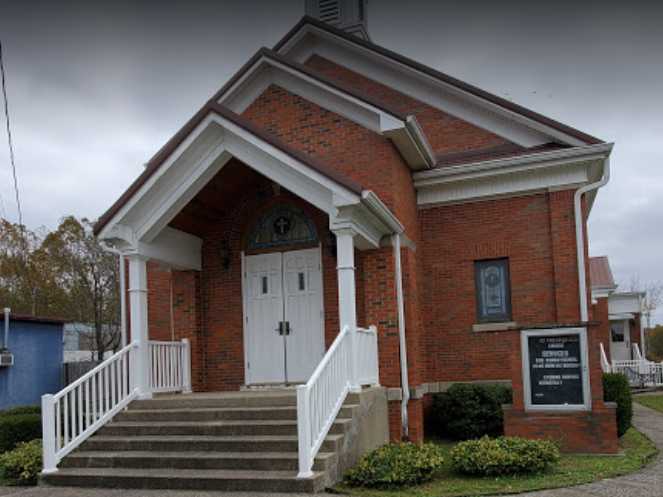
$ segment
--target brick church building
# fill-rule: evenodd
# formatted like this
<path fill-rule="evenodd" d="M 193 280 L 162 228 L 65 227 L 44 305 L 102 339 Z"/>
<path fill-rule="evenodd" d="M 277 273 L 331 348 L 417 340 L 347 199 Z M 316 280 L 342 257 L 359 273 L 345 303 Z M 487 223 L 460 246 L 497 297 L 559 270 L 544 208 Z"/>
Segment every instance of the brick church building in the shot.
<path fill-rule="evenodd" d="M 567 451 L 616 453 L 615 406 L 603 402 L 599 345 L 610 341 L 608 327 L 592 304 L 589 276 L 587 224 L 597 192 L 609 179 L 610 144 L 377 45 L 370 40 L 364 1 L 307 2 L 308 13 L 272 48 L 262 48 L 164 145 L 120 199 L 99 219 L 96 236 L 127 258 L 130 332 L 135 341 L 189 339 L 191 350 L 191 380 L 193 392 L 235 391 L 306 384 L 342 330 L 377 329 L 379 385 L 386 390 L 390 439 L 423 440 L 425 413 L 434 394 L 457 382 L 497 382 L 513 385 L 513 404 L 505 409 L 506 434 L 559 439 Z"/>

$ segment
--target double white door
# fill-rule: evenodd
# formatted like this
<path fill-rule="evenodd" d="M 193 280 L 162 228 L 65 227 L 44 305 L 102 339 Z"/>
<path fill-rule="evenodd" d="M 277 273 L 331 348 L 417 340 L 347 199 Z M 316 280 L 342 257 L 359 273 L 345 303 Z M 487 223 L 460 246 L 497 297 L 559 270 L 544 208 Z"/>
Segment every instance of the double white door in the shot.
<path fill-rule="evenodd" d="M 243 289 L 244 295 L 246 366 L 246 384 L 285 383 L 297 383 L 306 382 L 324 355 L 324 329 L 323 296 L 320 248 L 246 256 Z"/>

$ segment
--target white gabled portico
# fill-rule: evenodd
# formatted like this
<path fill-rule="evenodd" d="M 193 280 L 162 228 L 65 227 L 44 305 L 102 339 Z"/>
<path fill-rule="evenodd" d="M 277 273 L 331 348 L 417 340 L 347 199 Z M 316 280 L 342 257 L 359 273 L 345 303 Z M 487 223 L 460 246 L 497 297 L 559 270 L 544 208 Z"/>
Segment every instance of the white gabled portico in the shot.
<path fill-rule="evenodd" d="M 168 226 L 177 213 L 234 157 L 329 215 L 329 230 L 336 235 L 340 327 L 356 328 L 356 301 L 354 251 L 379 247 L 380 239 L 384 236 L 402 232 L 402 226 L 372 192 L 361 190 L 359 186 L 349 181 L 345 184 L 307 163 L 297 156 L 242 127 L 242 122 L 220 107 L 214 107 L 182 142 L 103 226 L 97 236 L 129 260 L 129 287 L 132 339 L 137 344 L 140 363 L 133 366 L 137 372 L 136 383 L 140 396 L 150 396 L 146 378 L 147 348 L 147 315 L 146 262 L 153 260 L 177 269 L 201 270 L 201 239 Z"/>
<path fill-rule="evenodd" d="M 300 477 L 310 476 L 313 461 L 348 392 L 360 390 L 361 384 L 378 384 L 377 334 L 375 328 L 361 330 L 357 327 L 355 261 L 355 250 L 378 248 L 383 237 L 402 233 L 403 227 L 376 195 L 275 140 L 252 129 L 251 125 L 214 102 L 208 106 L 168 153 L 151 163 L 125 196 L 102 218 L 97 228 L 97 236 L 112 250 L 128 260 L 128 284 L 131 342 L 124 349 L 64 391 L 44 399 L 44 424 L 57 429 L 45 432 L 45 472 L 55 472 L 58 462 L 133 400 L 151 398 L 154 392 L 191 391 L 191 354 L 188 342 L 161 342 L 150 340 L 148 332 L 148 291 L 147 262 L 154 261 L 176 270 L 201 271 L 203 239 L 171 226 L 172 221 L 231 160 L 239 161 L 327 215 L 329 231 L 335 236 L 338 288 L 338 320 L 340 332 L 325 354 L 321 327 L 319 338 L 310 335 L 307 342 L 283 342 L 297 345 L 289 352 L 291 358 L 311 355 L 314 363 L 290 362 L 290 377 L 279 374 L 256 376 L 258 384 L 260 379 L 302 382 L 298 398 L 300 433 Z M 303 250 L 250 256 L 251 263 L 269 259 L 278 262 L 283 272 L 277 275 L 281 296 L 276 305 L 299 317 L 300 329 L 319 326 L 310 320 L 311 310 L 322 314 L 322 279 L 320 271 L 320 247 Z M 63 410 L 73 409 L 72 399 L 77 397 L 99 400 L 99 417 L 86 424 L 85 402 L 76 405 L 83 421 L 63 438 L 58 430 L 70 430 L 57 421 Z M 309 297 L 296 296 L 298 301 L 289 298 L 287 281 L 296 281 Z M 245 302 L 245 339 L 251 328 Z M 296 274 L 288 274 L 288 268 L 295 266 L 305 261 Z M 268 363 L 280 368 L 278 354 L 272 354 L 277 360 Z M 269 294 L 273 281 L 262 286 Z"/>

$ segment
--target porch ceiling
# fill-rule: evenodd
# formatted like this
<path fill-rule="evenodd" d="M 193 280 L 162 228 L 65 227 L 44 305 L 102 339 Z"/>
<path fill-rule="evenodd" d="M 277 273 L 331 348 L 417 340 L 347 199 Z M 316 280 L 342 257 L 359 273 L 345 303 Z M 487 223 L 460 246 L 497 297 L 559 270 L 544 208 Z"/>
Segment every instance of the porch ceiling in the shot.
<path fill-rule="evenodd" d="M 211 228 L 230 213 L 235 207 L 233 200 L 237 198 L 237 192 L 246 192 L 257 191 L 269 180 L 265 177 L 239 161 L 235 159 L 231 159 L 226 166 L 209 181 L 200 191 L 175 217 L 169 224 L 170 227 L 202 238 Z"/>

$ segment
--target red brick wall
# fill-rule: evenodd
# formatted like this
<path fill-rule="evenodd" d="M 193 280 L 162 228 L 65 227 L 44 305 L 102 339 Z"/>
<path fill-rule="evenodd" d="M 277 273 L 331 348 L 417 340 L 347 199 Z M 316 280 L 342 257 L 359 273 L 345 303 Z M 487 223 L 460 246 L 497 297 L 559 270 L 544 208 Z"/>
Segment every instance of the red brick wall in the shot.
<path fill-rule="evenodd" d="M 422 240 L 418 250 L 426 276 L 423 280 L 422 289 L 427 298 L 422 302 L 424 329 L 424 349 L 429 381 L 457 381 L 510 379 L 510 372 L 504 367 L 505 361 L 518 340 L 519 332 L 472 332 L 472 325 L 477 323 L 476 310 L 474 262 L 481 259 L 509 257 L 512 297 L 512 318 L 520 325 L 538 325 L 556 322 L 558 304 L 567 304 L 564 299 L 558 302 L 554 279 L 555 246 L 552 241 L 550 222 L 554 207 L 548 195 L 540 194 L 513 198 L 422 209 L 420 213 Z"/>
<path fill-rule="evenodd" d="M 416 236 L 416 211 L 415 194 L 409 168 L 404 162 L 395 146 L 386 138 L 279 87 L 272 85 L 244 111 L 242 115 L 296 149 L 319 158 L 323 162 L 356 181 L 365 188 L 373 190 L 405 226 L 411 238 Z"/>
<path fill-rule="evenodd" d="M 589 412 L 567 413 L 540 412 L 536 413 L 507 409 L 504 414 L 505 418 L 505 435 L 541 439 L 548 439 L 558 441 L 561 446 L 561 450 L 565 452 L 614 454 L 619 451 L 614 407 L 598 407 Z"/>
<path fill-rule="evenodd" d="M 434 151 L 439 154 L 457 152 L 479 148 L 493 147 L 510 143 L 509 141 L 494 134 L 448 114 L 378 82 L 374 81 L 346 68 L 317 55 L 313 55 L 306 63 L 306 65 L 334 80 L 342 82 L 359 91 L 371 95 L 388 104 L 403 113 L 415 115 L 425 132 Z"/>

